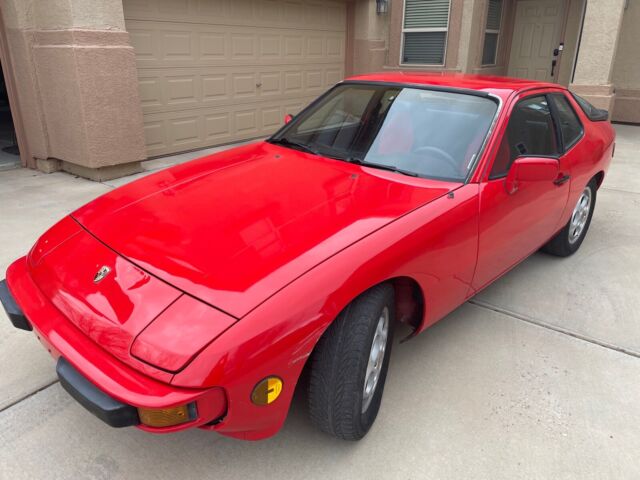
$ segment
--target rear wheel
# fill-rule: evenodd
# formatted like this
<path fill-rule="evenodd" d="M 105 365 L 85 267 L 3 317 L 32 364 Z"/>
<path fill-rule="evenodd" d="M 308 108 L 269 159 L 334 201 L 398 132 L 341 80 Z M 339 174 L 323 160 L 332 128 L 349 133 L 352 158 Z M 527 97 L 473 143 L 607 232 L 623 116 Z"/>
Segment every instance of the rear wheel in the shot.
<path fill-rule="evenodd" d="M 321 430 L 342 439 L 359 440 L 366 434 L 376 418 L 380 405 L 389 362 L 395 314 L 393 286 L 383 283 L 371 289 L 358 297 L 343 311 L 322 336 L 314 351 L 311 366 L 309 390 L 309 409 L 312 422 Z"/>
<path fill-rule="evenodd" d="M 597 186 L 595 179 L 592 179 L 582 192 L 573 210 L 571 217 L 565 227 L 543 247 L 543 251 L 553 255 L 565 257 L 573 254 L 578 250 L 585 237 L 588 230 L 595 207 Z"/>

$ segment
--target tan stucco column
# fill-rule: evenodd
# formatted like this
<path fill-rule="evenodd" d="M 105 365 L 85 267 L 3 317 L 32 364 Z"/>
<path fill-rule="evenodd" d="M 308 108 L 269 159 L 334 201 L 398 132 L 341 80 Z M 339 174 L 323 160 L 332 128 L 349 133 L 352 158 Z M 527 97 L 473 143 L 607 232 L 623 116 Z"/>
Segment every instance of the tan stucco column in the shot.
<path fill-rule="evenodd" d="M 484 30 L 482 22 L 486 16 L 483 13 L 487 6 L 487 0 L 463 0 L 463 3 L 458 56 L 460 71 L 464 73 L 472 73 L 475 68 L 479 66 L 480 60 L 482 53 L 482 42 L 477 40 L 482 38 Z"/>
<path fill-rule="evenodd" d="M 624 10 L 625 0 L 588 0 L 585 15 L 573 82 L 570 86 L 571 90 L 587 99 L 597 107 L 612 110 L 615 98 L 615 90 L 612 81 L 613 69 Z"/>
<path fill-rule="evenodd" d="M 6 0 L 1 4 L 14 78 L 16 82 L 21 114 L 32 160 L 27 163 L 46 171 L 61 169 L 95 180 L 104 180 L 140 171 L 140 161 L 146 157 L 141 106 L 139 97 L 134 53 L 125 30 L 122 0 L 87 1 L 83 0 Z"/>
<path fill-rule="evenodd" d="M 348 28 L 352 43 L 351 47 L 352 51 L 347 51 L 347 75 L 380 71 L 386 63 L 388 48 L 389 14 L 376 14 L 376 2 L 372 0 L 354 0 L 347 4 L 348 12 Z"/>
<path fill-rule="evenodd" d="M 617 49 L 613 77 L 613 82 L 616 88 L 616 98 L 615 107 L 612 113 L 613 121 L 640 123 L 640 54 L 639 50 L 640 42 L 640 2 L 636 0 L 628 3 L 624 15 L 621 32 Z"/>

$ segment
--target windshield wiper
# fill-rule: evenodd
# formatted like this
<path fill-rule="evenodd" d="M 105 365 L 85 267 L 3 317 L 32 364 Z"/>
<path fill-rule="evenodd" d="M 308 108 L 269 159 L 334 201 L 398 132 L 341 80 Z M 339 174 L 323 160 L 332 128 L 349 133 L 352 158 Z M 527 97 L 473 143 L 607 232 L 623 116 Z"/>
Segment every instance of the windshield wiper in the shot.
<path fill-rule="evenodd" d="M 370 162 L 355 156 L 351 156 L 344 159 L 350 163 L 358 164 L 358 165 L 387 170 L 409 176 L 416 177 L 420 176 L 416 173 L 408 170 L 401 169 L 393 165 L 377 164 L 379 163 Z"/>
<path fill-rule="evenodd" d="M 290 147 L 297 149 L 316 155 L 320 155 L 319 152 L 310 146 L 305 144 L 289 140 L 283 137 L 281 138 L 273 139 L 269 139 L 268 142 L 274 144 Z"/>

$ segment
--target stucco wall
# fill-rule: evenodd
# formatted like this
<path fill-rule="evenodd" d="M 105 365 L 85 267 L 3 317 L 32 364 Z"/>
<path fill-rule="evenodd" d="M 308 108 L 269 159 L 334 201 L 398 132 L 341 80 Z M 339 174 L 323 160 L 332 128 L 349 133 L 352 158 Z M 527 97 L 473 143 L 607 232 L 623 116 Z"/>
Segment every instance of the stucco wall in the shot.
<path fill-rule="evenodd" d="M 616 100 L 613 113 L 613 120 L 627 122 L 640 123 L 640 0 L 629 0 L 624 14 L 617 52 L 614 65 L 613 80 L 616 90 Z"/>
<path fill-rule="evenodd" d="M 570 86 L 571 90 L 584 97 L 596 106 L 612 111 L 615 100 L 615 88 L 613 83 L 613 69 L 624 12 L 624 6 L 627 0 L 589 0 L 586 7 L 580 43 L 573 80 Z"/>
<path fill-rule="evenodd" d="M 388 60 L 386 66 L 387 69 L 399 70 L 424 70 L 447 71 L 460 71 L 459 60 L 459 46 L 461 35 L 463 12 L 464 5 L 466 0 L 451 0 L 445 58 L 445 66 L 400 65 L 400 61 L 401 55 L 402 33 L 404 6 L 404 0 L 390 0 L 389 27 L 389 45 Z"/>
<path fill-rule="evenodd" d="M 32 10 L 38 29 L 55 30 L 75 28 L 80 29 L 107 30 L 116 30 L 125 31 L 125 26 L 121 1 L 105 0 L 46 0 L 46 2 L 34 0 L 26 0 L 37 7 Z"/>
<path fill-rule="evenodd" d="M 356 0 L 352 3 L 353 13 L 352 26 L 353 50 L 353 65 L 350 72 L 355 74 L 372 72 L 382 70 L 388 61 L 389 38 L 389 14 L 376 14 L 376 1 L 364 0 Z"/>
<path fill-rule="evenodd" d="M 513 32 L 513 28 L 515 11 L 515 2 L 507 0 L 503 1 L 503 7 L 502 18 L 495 65 L 482 65 L 482 57 L 484 45 L 485 28 L 487 19 L 488 9 L 488 0 L 477 0 L 478 10 L 471 33 L 472 34 L 470 45 L 471 61 L 465 72 L 484 75 L 494 75 L 505 76 L 508 72 L 508 64 Z"/>
<path fill-rule="evenodd" d="M 146 157 L 134 54 L 124 27 L 122 0 L 5 0 L 1 5 L 11 65 L 11 71 L 17 86 L 16 93 L 29 153 L 28 166 L 46 165 L 45 170 L 61 168 L 98 180 L 116 176 L 139 169 L 139 162 Z"/>

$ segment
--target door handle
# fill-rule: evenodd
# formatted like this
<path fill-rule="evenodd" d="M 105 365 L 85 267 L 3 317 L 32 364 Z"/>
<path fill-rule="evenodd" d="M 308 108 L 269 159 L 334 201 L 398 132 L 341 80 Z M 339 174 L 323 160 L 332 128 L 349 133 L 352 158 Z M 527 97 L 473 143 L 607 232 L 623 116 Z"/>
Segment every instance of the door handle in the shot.
<path fill-rule="evenodd" d="M 557 62 L 554 58 L 551 63 L 551 77 L 555 76 L 554 75 L 554 73 Z"/>
<path fill-rule="evenodd" d="M 560 177 L 553 181 L 554 184 L 558 186 L 559 186 L 565 183 L 570 179 L 570 175 L 566 174 L 564 176 Z"/>

